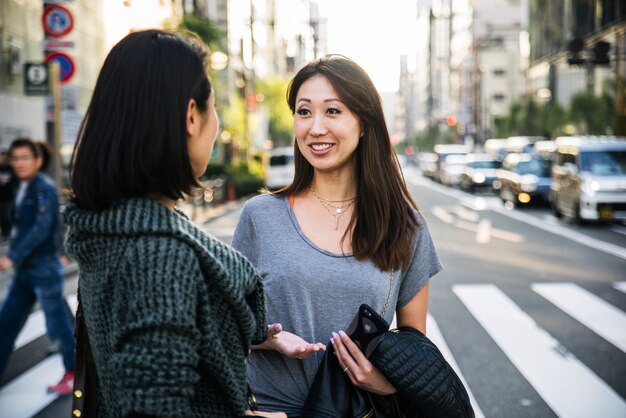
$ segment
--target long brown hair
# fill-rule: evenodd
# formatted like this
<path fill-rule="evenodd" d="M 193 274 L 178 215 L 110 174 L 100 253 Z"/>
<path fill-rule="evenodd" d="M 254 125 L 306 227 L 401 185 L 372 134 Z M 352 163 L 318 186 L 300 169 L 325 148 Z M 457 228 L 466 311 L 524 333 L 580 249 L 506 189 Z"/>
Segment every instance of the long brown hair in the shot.
<path fill-rule="evenodd" d="M 347 234 L 354 226 L 351 241 L 353 254 L 357 260 L 370 259 L 382 272 L 409 266 L 412 254 L 412 240 L 419 223 L 415 214 L 417 207 L 407 189 L 391 144 L 383 113 L 380 96 L 366 72 L 350 59 L 339 55 L 329 55 L 308 64 L 300 70 L 290 82 L 287 93 L 287 101 L 293 115 L 295 111 L 296 96 L 301 85 L 313 76 L 321 75 L 329 81 L 343 102 L 360 121 L 364 133 L 355 152 L 357 188 L 357 196 L 352 216 L 342 242 Z M 282 196 L 296 194 L 309 187 L 313 178 L 313 168 L 300 151 L 296 140 L 294 147 L 295 174 L 293 182 L 288 186 L 273 193 Z"/>

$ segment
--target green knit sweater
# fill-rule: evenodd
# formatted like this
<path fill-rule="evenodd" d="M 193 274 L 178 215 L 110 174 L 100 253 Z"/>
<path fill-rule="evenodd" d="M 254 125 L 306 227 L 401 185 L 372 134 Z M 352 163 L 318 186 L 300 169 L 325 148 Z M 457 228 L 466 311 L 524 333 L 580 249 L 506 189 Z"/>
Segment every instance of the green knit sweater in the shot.
<path fill-rule="evenodd" d="M 83 310 L 98 375 L 98 410 L 100 418 L 120 418 L 131 412 L 176 417 L 230 417 L 244 412 L 246 397 L 246 381 L 245 360 L 250 344 L 265 340 L 266 327 L 262 281 L 248 261 L 236 251 L 194 227 L 185 216 L 149 199 L 131 199 L 122 201 L 102 212 L 88 212 L 70 204 L 63 213 L 68 227 L 66 242 L 67 253 L 78 262 Z"/>

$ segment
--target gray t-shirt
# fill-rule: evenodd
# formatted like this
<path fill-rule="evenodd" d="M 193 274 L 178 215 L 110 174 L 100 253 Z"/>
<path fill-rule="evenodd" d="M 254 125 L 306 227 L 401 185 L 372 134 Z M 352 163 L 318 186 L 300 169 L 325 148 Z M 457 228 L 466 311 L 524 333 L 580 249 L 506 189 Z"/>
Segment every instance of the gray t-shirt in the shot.
<path fill-rule="evenodd" d="M 389 272 L 382 272 L 370 261 L 358 261 L 350 254 L 335 254 L 320 248 L 304 235 L 290 206 L 288 198 L 261 195 L 253 198 L 245 204 L 233 237 L 232 246 L 245 255 L 257 269 L 265 284 L 267 316 L 269 323 L 281 323 L 284 330 L 297 334 L 307 341 L 328 344 L 333 331 L 345 330 L 361 304 L 365 303 L 380 312 L 389 292 Z M 303 360 L 288 358 L 275 351 L 265 350 L 253 350 L 248 359 L 248 378 L 261 410 L 285 412 L 289 415 L 298 415 L 307 395 L 324 352 L 320 352 Z M 391 323 L 394 313 L 393 307 L 402 307 L 412 299 L 429 279 L 442 268 L 424 219 L 417 213 L 421 226 L 416 233 L 412 260 L 407 270 L 396 270 L 393 275 L 393 287 L 385 319 Z"/>

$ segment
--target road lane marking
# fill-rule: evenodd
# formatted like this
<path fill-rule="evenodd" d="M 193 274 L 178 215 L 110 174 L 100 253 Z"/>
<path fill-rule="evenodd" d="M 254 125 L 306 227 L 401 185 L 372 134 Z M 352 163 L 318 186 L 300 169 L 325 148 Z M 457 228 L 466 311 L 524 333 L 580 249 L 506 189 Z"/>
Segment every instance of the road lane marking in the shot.
<path fill-rule="evenodd" d="M 539 229 L 558 235 L 599 251 L 625 259 L 626 259 L 626 249 L 616 245 L 608 243 L 562 227 L 562 226 L 544 222 L 537 218 L 527 215 L 515 210 L 506 210 L 500 204 L 496 205 L 484 205 L 484 201 L 480 201 L 481 209 L 472 206 L 477 202 L 476 198 L 471 198 L 464 193 L 457 190 L 447 191 L 445 187 L 433 183 L 422 178 L 411 178 L 411 184 L 426 187 L 459 200 L 465 205 L 476 210 L 489 209 L 508 217 L 527 224 Z"/>
<path fill-rule="evenodd" d="M 626 314 L 597 296 L 572 283 L 537 283 L 530 286 L 533 290 L 551 302 L 566 313 L 617 347 L 622 351 L 626 353 Z"/>
<path fill-rule="evenodd" d="M 625 227 L 621 225 L 615 225 L 610 228 L 610 229 L 615 232 L 624 235 L 626 235 L 626 227 Z"/>
<path fill-rule="evenodd" d="M 478 222 L 479 220 L 479 216 L 477 212 L 473 210 L 469 210 L 466 208 L 462 206 L 456 206 L 452 208 L 452 211 L 461 219 L 472 222 Z"/>
<path fill-rule="evenodd" d="M 494 237 L 516 243 L 520 243 L 524 242 L 524 237 L 519 234 L 494 228 L 490 228 L 490 235 Z M 475 224 L 462 221 L 455 221 L 454 226 L 473 232 L 478 232 L 478 224 Z"/>
<path fill-rule="evenodd" d="M 476 236 L 476 242 L 483 244 L 490 242 L 492 230 L 491 225 L 491 221 L 487 219 L 481 219 L 478 223 L 477 227 Z"/>
<path fill-rule="evenodd" d="M 503 208 L 492 208 L 494 211 L 519 221 L 551 233 L 561 236 L 589 247 L 621 258 L 626 260 L 626 249 L 616 245 L 605 242 L 565 228 L 561 226 L 538 221 L 538 219 L 520 212 L 507 210 Z"/>
<path fill-rule="evenodd" d="M 625 293 L 626 293 L 626 282 L 617 282 L 613 284 L 613 287 Z"/>
<path fill-rule="evenodd" d="M 64 372 L 61 356 L 57 354 L 46 359 L 24 373 L 3 387 L 0 391 L 0 410 L 4 414 L 8 413 L 11 415 L 2 415 L 11 418 L 27 418 L 32 417 L 56 399 L 59 395 L 47 393 L 47 386 L 56 383 L 62 376 Z"/>
<path fill-rule="evenodd" d="M 461 380 L 468 393 L 476 418 L 484 418 L 484 415 L 478 404 L 465 379 L 441 332 L 435 319 L 429 314 L 427 316 L 427 336 L 439 349 L 452 368 L 453 368 Z"/>
<path fill-rule="evenodd" d="M 441 207 L 437 206 L 431 209 L 431 212 L 438 218 L 445 223 L 450 224 L 454 223 L 454 217 L 451 215 L 445 210 Z"/>
<path fill-rule="evenodd" d="M 541 328 L 510 299 L 494 285 L 453 285 L 454 292 L 514 365 L 558 416 L 565 417 L 626 417 L 626 402 L 591 370 L 563 347 L 551 335 Z"/>

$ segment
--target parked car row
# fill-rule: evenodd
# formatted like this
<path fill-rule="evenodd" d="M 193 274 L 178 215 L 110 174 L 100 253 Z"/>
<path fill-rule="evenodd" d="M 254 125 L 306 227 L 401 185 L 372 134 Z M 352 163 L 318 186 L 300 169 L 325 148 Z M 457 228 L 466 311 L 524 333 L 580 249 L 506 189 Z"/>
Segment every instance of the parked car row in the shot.
<path fill-rule="evenodd" d="M 506 140 L 492 140 L 484 145 L 486 153 L 481 154 L 465 152 L 462 146 L 437 146 L 434 153 L 421 153 L 418 159 L 423 175 L 448 186 L 459 187 L 472 193 L 478 190 L 493 190 L 509 208 L 539 202 L 549 203 L 556 217 L 564 216 L 577 221 L 621 220 L 626 222 L 626 138 L 602 136 L 579 136 L 575 137 L 558 137 L 553 142 L 541 137 L 513 137 Z"/>

